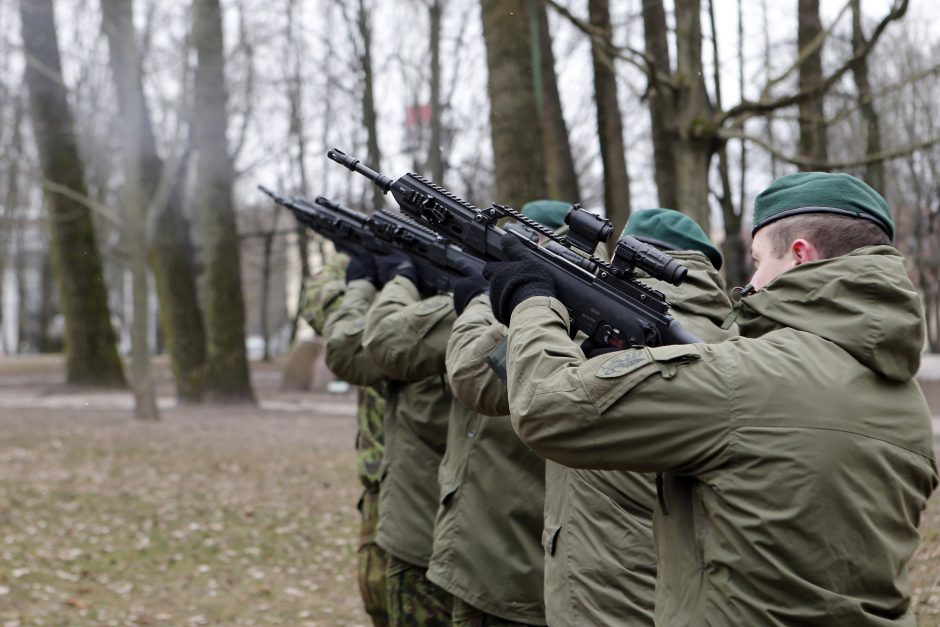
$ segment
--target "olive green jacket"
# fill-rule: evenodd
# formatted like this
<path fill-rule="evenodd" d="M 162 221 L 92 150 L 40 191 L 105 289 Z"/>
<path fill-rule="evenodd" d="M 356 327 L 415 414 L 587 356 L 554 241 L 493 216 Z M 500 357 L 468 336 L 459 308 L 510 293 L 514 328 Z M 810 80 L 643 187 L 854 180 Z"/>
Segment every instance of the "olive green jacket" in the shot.
<path fill-rule="evenodd" d="M 739 305 L 741 332 L 748 336 L 720 343 L 633 349 L 587 361 L 567 336 L 568 314 L 557 300 L 541 297 L 528 299 L 513 311 L 509 336 L 508 381 L 513 424 L 523 440 L 548 457 L 571 466 L 672 473 L 675 477 L 663 495 L 667 508 L 655 521 L 658 564 L 656 623 L 666 625 L 914 625 L 906 565 L 920 541 L 917 530 L 923 508 L 937 484 L 930 416 L 922 393 L 914 379 L 924 338 L 923 316 L 917 294 L 905 274 L 902 257 L 891 247 L 872 247 L 833 259 L 805 264 L 787 272 Z"/>
<path fill-rule="evenodd" d="M 431 581 L 475 608 L 509 622 L 545 625 L 541 538 L 545 472 L 544 460 L 529 450 L 514 432 L 508 416 L 486 417 L 455 401 L 451 409 L 446 452 L 439 471 L 441 498 L 434 529 L 434 549 L 428 572 Z M 476 347 L 490 347 L 489 329 L 494 326 L 488 298 L 481 296 L 472 301 L 454 323 L 446 355 L 447 372 L 456 397 L 469 393 L 470 406 L 486 396 L 480 388 L 492 371 L 479 372 L 479 365 L 484 362 Z"/>
<path fill-rule="evenodd" d="M 385 454 L 381 471 L 378 544 L 395 558 L 426 568 L 431 556 L 433 525 L 439 499 L 437 473 L 446 445 L 447 427 L 452 399 L 444 374 L 444 357 L 451 326 L 455 318 L 452 297 L 436 296 L 422 300 L 417 289 L 408 279 L 397 277 L 384 286 L 368 314 L 363 337 L 363 346 L 369 359 L 390 380 L 385 428 Z"/>
<path fill-rule="evenodd" d="M 318 334 L 328 336 L 339 328 L 348 329 L 344 321 L 361 318 L 368 306 L 368 299 L 356 299 L 356 289 L 351 290 L 350 299 L 345 299 L 346 283 L 329 278 L 342 272 L 342 265 L 328 265 L 310 280 L 306 287 L 302 310 L 304 316 Z M 358 399 L 356 448 L 358 475 L 365 489 L 376 493 L 379 486 L 379 469 L 383 453 L 383 420 L 385 411 L 384 382 L 378 380 L 359 388 Z M 361 352 L 360 335 L 346 335 L 344 331 L 339 331 L 331 347 L 327 344 L 327 362 L 336 364 L 338 354 L 345 352 Z M 354 378 L 358 378 L 354 373 L 344 372 Z M 341 262 L 345 266 L 345 256 Z"/>

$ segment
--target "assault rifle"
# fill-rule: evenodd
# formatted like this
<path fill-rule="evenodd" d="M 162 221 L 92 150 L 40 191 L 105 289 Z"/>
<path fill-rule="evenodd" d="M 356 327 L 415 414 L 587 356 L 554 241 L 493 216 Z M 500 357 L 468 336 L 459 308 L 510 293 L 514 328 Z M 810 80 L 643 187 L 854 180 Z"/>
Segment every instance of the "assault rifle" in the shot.
<path fill-rule="evenodd" d="M 421 291 L 437 293 L 450 291 L 454 279 L 479 271 L 484 262 L 465 252 L 431 230 L 405 217 L 382 210 L 368 216 L 321 196 L 312 203 L 302 198 L 281 196 L 259 184 L 258 189 L 273 199 L 275 203 L 291 210 L 298 222 L 333 242 L 337 247 L 367 252 L 376 255 L 384 255 L 399 250 L 410 256 L 415 263 Z"/>
<path fill-rule="evenodd" d="M 571 334 L 581 331 L 596 345 L 619 349 L 638 345 L 651 346 L 699 342 L 668 314 L 669 305 L 663 294 L 636 280 L 635 269 L 641 269 L 652 277 L 678 285 L 685 279 L 687 269 L 665 253 L 630 236 L 620 239 L 612 264 L 592 255 L 598 243 L 609 240 L 613 230 L 610 222 L 573 205 L 564 219 L 571 231 L 563 238 L 508 206 L 496 204 L 481 210 L 417 174 L 408 173 L 395 180 L 371 169 L 355 158 L 333 147 L 327 154 L 330 159 L 368 178 L 385 193 L 391 192 L 401 211 L 484 261 L 503 260 L 502 239 L 520 234 L 499 228 L 497 222 L 505 218 L 512 219 L 546 240 L 544 246 L 528 237 L 521 237 L 531 254 L 552 278 L 558 298 L 568 309 L 571 322 Z"/>

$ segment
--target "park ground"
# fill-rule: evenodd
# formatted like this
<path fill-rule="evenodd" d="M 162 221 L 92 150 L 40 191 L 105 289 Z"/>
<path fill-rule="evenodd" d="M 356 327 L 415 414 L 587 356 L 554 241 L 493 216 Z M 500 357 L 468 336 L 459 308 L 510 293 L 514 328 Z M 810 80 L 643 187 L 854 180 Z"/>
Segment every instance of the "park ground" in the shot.
<path fill-rule="evenodd" d="M 61 383 L 61 365 L 56 359 L 0 360 L 0 627 L 35 625 L 368 625 L 359 604 L 355 566 L 358 486 L 352 449 L 355 431 L 354 396 L 280 392 L 280 365 L 256 365 L 252 374 L 260 406 L 249 409 L 175 406 L 171 400 L 172 385 L 164 367 L 159 370 L 159 390 L 164 403 L 163 418 L 158 424 L 131 421 L 129 394 L 75 389 Z M 910 569 L 920 625 L 940 625 L 940 496 L 933 497 L 922 527 L 924 541 Z"/>

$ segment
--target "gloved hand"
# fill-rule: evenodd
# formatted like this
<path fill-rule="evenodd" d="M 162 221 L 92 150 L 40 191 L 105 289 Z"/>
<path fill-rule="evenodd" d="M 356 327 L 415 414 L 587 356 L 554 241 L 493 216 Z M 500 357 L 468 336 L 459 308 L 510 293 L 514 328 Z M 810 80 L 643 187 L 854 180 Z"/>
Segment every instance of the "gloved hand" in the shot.
<path fill-rule="evenodd" d="M 365 251 L 353 251 L 350 261 L 346 269 L 346 283 L 348 284 L 355 280 L 366 280 L 370 282 L 378 288 L 382 286 L 379 282 L 375 263 L 371 254 Z"/>
<path fill-rule="evenodd" d="M 587 359 L 607 354 L 621 350 L 607 345 L 602 345 L 597 343 L 589 337 L 581 343 L 580 348 Z"/>
<path fill-rule="evenodd" d="M 482 275 L 490 281 L 490 299 L 494 315 L 498 321 L 508 326 L 512 312 L 517 305 L 528 298 L 536 296 L 555 296 L 555 289 L 551 276 L 546 273 L 544 268 L 530 256 L 525 245 L 515 235 L 508 235 L 503 238 L 502 247 L 506 261 L 487 263 Z"/>
<path fill-rule="evenodd" d="M 402 276 L 408 278 L 413 284 L 418 285 L 418 273 L 412 260 L 407 254 L 396 250 L 384 255 L 379 256 L 376 261 L 378 278 L 383 285 L 397 276 Z"/>
<path fill-rule="evenodd" d="M 453 293 L 454 307 L 457 315 L 461 315 L 471 300 L 480 293 L 487 292 L 489 288 L 489 281 L 479 273 L 472 273 L 467 276 L 456 279 L 453 283 Z"/>

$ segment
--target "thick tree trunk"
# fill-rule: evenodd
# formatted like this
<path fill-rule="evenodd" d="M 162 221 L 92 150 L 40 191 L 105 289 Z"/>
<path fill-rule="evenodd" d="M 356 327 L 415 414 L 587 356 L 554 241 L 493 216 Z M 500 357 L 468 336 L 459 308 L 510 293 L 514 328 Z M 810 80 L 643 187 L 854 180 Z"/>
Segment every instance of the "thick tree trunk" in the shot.
<path fill-rule="evenodd" d="M 530 1 L 530 5 L 534 8 L 538 22 L 538 47 L 532 49 L 538 51 L 540 75 L 540 120 L 545 161 L 547 192 L 550 198 L 572 203 L 580 203 L 580 190 L 569 140 L 569 135 L 561 104 L 555 68 L 555 61 L 546 5 L 540 0 Z"/>
<path fill-rule="evenodd" d="M 824 106 L 824 93 L 819 93 L 799 103 L 799 125 L 800 137 L 799 150 L 800 156 L 822 162 L 827 160 L 827 145 Z M 819 11 L 819 0 L 799 0 L 798 9 L 798 19 L 797 54 L 800 54 L 814 42 L 823 32 Z M 820 85 L 823 81 L 822 60 L 822 45 L 809 54 L 800 66 L 798 83 L 801 91 Z"/>
<path fill-rule="evenodd" d="M 359 0 L 358 9 L 358 28 L 362 43 L 361 67 L 363 74 L 364 87 L 363 92 L 363 107 L 364 125 L 367 131 L 368 139 L 367 159 L 370 167 L 381 172 L 381 155 L 379 147 L 377 114 L 374 101 L 374 75 L 371 55 L 372 45 L 370 16 L 365 4 L 365 0 Z M 380 209 L 384 204 L 384 193 L 376 186 L 371 186 L 373 193 L 373 206 L 366 209 L 370 212 L 375 209 Z"/>
<path fill-rule="evenodd" d="M 202 222 L 205 274 L 205 302 L 207 341 L 206 397 L 216 401 L 253 401 L 245 345 L 245 308 L 241 284 L 240 253 L 236 219 L 232 196 L 234 173 L 226 137 L 227 121 L 227 92 L 224 70 L 224 54 L 221 11 L 218 0 L 195 0 L 193 34 L 198 59 L 195 80 L 195 148 L 198 154 L 196 172 L 196 206 Z"/>
<path fill-rule="evenodd" d="M 90 211 L 86 205 L 58 193 L 47 192 L 46 198 L 50 216 L 51 243 L 58 282 L 61 306 L 65 319 L 66 379 L 71 383 L 121 386 L 125 384 L 122 365 L 117 352 L 115 334 L 110 322 L 106 288 Z M 68 189 L 80 197 L 87 196 L 83 165 L 77 148 L 72 112 L 67 101 L 67 91 L 62 81 L 60 56 L 56 34 L 52 0 L 20 0 L 23 45 L 29 61 L 26 71 L 30 107 L 43 176 L 50 182 Z"/>
<path fill-rule="evenodd" d="M 678 130 L 676 126 L 676 104 L 674 94 L 670 87 L 657 80 L 656 75 L 670 76 L 672 72 L 668 43 L 666 18 L 662 0 L 643 0 L 642 10 L 644 26 L 645 52 L 652 60 L 652 64 L 655 75 L 649 77 L 647 96 L 651 121 L 651 131 L 654 154 L 654 174 L 660 206 L 667 208 L 678 208 L 677 191 L 678 174 L 676 170 L 675 145 L 678 138 Z"/>
<path fill-rule="evenodd" d="M 481 0 L 483 29 L 487 50 L 488 86 L 492 140 L 494 156 L 497 194 L 499 201 L 518 209 L 529 200 L 546 198 L 545 173 L 540 127 L 531 121 L 538 119 L 531 53 L 531 32 L 527 12 L 519 10 L 521 5 L 515 0 Z"/>
<path fill-rule="evenodd" d="M 708 200 L 710 164 L 716 147 L 714 131 L 709 125 L 713 110 L 706 88 L 702 63 L 701 9 L 699 0 L 689 0 L 676 6 L 676 33 L 677 67 L 673 78 L 679 83 L 676 118 L 678 123 L 678 139 L 675 145 L 675 162 L 677 174 L 677 188 L 676 207 L 697 221 L 707 233 L 710 225 Z"/>
<path fill-rule="evenodd" d="M 862 55 L 852 68 L 853 77 L 857 90 L 857 102 L 866 128 L 866 155 L 878 154 L 882 149 L 879 114 L 874 106 L 869 78 L 868 55 Z M 865 46 L 867 42 L 862 29 L 862 21 L 861 0 L 852 0 L 853 29 L 852 36 L 852 44 L 853 50 L 857 51 Z M 885 165 L 883 160 L 866 165 L 865 180 L 880 193 L 885 194 Z"/>
<path fill-rule="evenodd" d="M 625 155 L 626 150 L 623 138 L 622 118 L 619 105 L 614 60 L 605 48 L 595 40 L 592 40 L 592 52 L 595 96 L 597 111 L 597 123 L 604 174 L 604 198 L 606 215 L 614 224 L 614 232 L 618 237 L 625 226 L 631 210 L 630 191 L 630 182 Z M 612 41 L 612 29 L 610 18 L 609 0 L 588 0 L 590 23 L 601 32 L 608 41 Z"/>
<path fill-rule="evenodd" d="M 165 173 L 164 164 L 157 151 L 149 108 L 143 92 L 140 70 L 140 55 L 133 22 L 133 4 L 128 0 L 102 0 L 101 4 L 105 34 L 112 52 L 109 60 L 117 88 L 118 103 L 126 133 L 137 132 L 140 168 L 139 182 L 141 209 L 147 208 L 155 214 L 148 217 L 152 228 L 149 245 L 150 260 L 160 307 L 161 324 L 180 401 L 194 402 L 201 400 L 205 363 L 205 334 L 196 285 L 196 274 L 188 223 L 182 212 L 182 194 L 180 177 L 175 173 Z M 118 77 L 132 75 L 131 80 L 122 86 Z M 154 204 L 158 197 L 166 198 L 165 202 Z"/>

